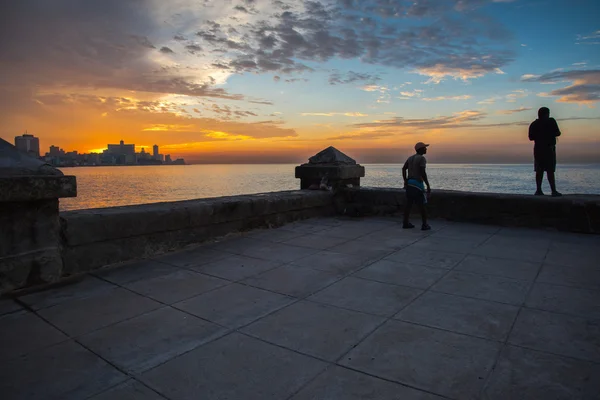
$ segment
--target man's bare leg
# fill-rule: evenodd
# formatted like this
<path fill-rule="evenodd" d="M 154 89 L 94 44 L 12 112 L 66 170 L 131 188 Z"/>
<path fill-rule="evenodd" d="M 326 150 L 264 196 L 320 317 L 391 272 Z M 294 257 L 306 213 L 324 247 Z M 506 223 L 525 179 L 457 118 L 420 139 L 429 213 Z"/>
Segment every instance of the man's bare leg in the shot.
<path fill-rule="evenodd" d="M 410 225 L 409 218 L 413 203 L 413 201 L 414 200 L 408 199 L 407 200 L 404 211 L 403 226 L 405 227 L 409 227 Z"/>
<path fill-rule="evenodd" d="M 421 204 L 419 205 L 422 221 L 422 230 L 427 230 L 431 229 L 430 227 L 427 223 L 427 210 L 425 204 Z"/>
<path fill-rule="evenodd" d="M 537 187 L 535 195 L 543 195 L 542 189 L 542 185 L 544 172 L 542 171 L 536 171 L 536 187 Z"/>
<path fill-rule="evenodd" d="M 555 176 L 555 172 L 553 171 L 548 171 L 547 174 L 548 181 L 550 185 L 552 193 L 552 195 L 556 197 L 561 195 L 556 189 Z"/>

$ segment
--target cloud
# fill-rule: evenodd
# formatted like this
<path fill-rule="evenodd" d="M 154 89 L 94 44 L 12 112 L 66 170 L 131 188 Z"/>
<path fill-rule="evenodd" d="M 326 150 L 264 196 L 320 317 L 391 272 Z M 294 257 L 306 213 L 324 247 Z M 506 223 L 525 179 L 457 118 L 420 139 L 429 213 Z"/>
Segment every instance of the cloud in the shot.
<path fill-rule="evenodd" d="M 532 108 L 530 107 L 521 107 L 516 109 L 502 110 L 497 111 L 498 114 L 509 115 L 526 111 L 532 110 Z"/>
<path fill-rule="evenodd" d="M 401 117 L 397 117 L 385 120 L 381 120 L 365 123 L 354 124 L 353 126 L 357 128 L 380 128 L 405 127 L 426 129 L 439 128 L 453 128 L 473 126 L 472 122 L 482 120 L 487 114 L 483 112 L 475 110 L 467 110 L 455 113 L 450 116 L 446 116 L 421 119 L 408 119 Z"/>
<path fill-rule="evenodd" d="M 325 140 L 370 140 L 387 137 L 395 136 L 395 133 L 389 132 L 364 132 L 360 133 L 353 133 L 345 134 L 329 137 Z"/>
<path fill-rule="evenodd" d="M 174 51 L 168 47 L 164 46 L 162 47 L 161 47 L 159 51 L 162 53 L 169 54 L 175 53 L 174 52 Z"/>
<path fill-rule="evenodd" d="M 350 71 L 344 74 L 337 71 L 330 74 L 328 81 L 330 85 L 343 84 L 348 84 L 358 82 L 369 82 L 371 85 L 382 79 L 377 75 L 365 73 L 361 73 Z"/>
<path fill-rule="evenodd" d="M 473 97 L 470 95 L 458 95 L 456 96 L 440 96 L 432 98 L 424 98 L 421 100 L 426 101 L 440 101 L 453 100 L 451 101 L 466 100 L 470 99 Z"/>
<path fill-rule="evenodd" d="M 369 115 L 358 112 L 343 112 L 345 113 L 337 112 L 331 112 L 327 113 L 323 112 L 317 112 L 313 113 L 302 113 L 299 115 L 304 116 L 313 116 L 328 117 L 332 117 L 337 115 L 349 117 L 366 117 Z"/>
<path fill-rule="evenodd" d="M 600 44 L 600 30 L 598 30 L 588 34 L 578 34 L 576 38 L 576 44 L 592 45 L 596 45 Z"/>
<path fill-rule="evenodd" d="M 551 83 L 572 82 L 569 86 L 553 90 L 548 93 L 542 93 L 541 96 L 555 96 L 559 97 L 557 101 L 560 102 L 584 104 L 592 104 L 600 101 L 600 69 L 590 69 L 586 70 L 579 69 L 575 70 L 563 70 L 550 72 L 542 75 L 525 75 L 520 79 L 525 82 Z"/>

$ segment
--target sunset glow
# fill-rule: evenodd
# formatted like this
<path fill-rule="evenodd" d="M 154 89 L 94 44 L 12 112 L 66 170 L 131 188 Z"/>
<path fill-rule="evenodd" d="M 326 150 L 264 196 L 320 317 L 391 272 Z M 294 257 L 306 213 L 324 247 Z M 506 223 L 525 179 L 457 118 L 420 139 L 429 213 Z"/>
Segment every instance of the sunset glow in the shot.
<path fill-rule="evenodd" d="M 159 0 L 124 1 L 120 0 L 23 0 L 1 2 L 0 11 L 7 22 L 0 27 L 2 38 L 0 86 L 0 136 L 9 141 L 27 130 L 40 138 L 42 151 L 54 144 L 68 151 L 99 152 L 121 139 L 147 151 L 157 143 L 163 152 L 193 163 L 300 162 L 330 144 L 363 162 L 401 162 L 417 140 L 432 143 L 429 156 L 433 162 L 530 162 L 532 146 L 527 139 L 527 128 L 541 106 L 548 106 L 564 132 L 559 143 L 559 162 L 600 162 L 600 23 L 600 3 L 596 0 L 425 0 L 181 0 L 170 2 Z"/>

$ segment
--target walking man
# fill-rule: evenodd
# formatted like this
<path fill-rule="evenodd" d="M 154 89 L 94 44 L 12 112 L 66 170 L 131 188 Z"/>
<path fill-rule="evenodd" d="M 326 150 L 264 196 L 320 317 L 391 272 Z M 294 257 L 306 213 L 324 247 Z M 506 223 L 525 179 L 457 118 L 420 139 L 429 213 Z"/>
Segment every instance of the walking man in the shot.
<path fill-rule="evenodd" d="M 431 191 L 426 172 L 426 160 L 424 156 L 427 152 L 427 147 L 430 145 L 420 142 L 415 145 L 416 153 L 407 159 L 402 169 L 402 172 L 406 194 L 406 204 L 404 212 L 403 227 L 405 229 L 414 228 L 415 226 L 409 222 L 410 212 L 413 204 L 416 203 L 420 209 L 422 220 L 422 230 L 430 230 L 431 228 L 427 222 L 427 217 L 426 206 L 428 196 Z M 427 188 L 425 191 L 424 183 Z"/>
<path fill-rule="evenodd" d="M 559 128 L 555 119 L 550 117 L 550 111 L 547 107 L 543 107 L 538 110 L 538 118 L 530 124 L 529 131 L 529 140 L 535 142 L 534 147 L 534 169 L 536 173 L 536 183 L 537 187 L 535 195 L 545 195 L 542 191 L 542 184 L 544 173 L 546 171 L 553 197 L 563 196 L 556 189 L 555 179 L 556 159 L 556 138 L 561 135 Z"/>

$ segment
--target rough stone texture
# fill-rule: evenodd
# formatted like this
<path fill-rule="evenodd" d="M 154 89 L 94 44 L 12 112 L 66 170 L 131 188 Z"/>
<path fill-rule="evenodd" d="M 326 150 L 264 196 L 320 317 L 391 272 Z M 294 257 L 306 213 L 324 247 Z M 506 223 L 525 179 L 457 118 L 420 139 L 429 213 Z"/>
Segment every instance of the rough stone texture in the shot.
<path fill-rule="evenodd" d="M 19 152 L 16 148 L 0 138 L 0 293 L 29 286 L 54 282 L 61 277 L 63 264 L 60 249 L 60 226 L 58 222 L 58 198 L 76 196 L 76 182 L 74 176 L 63 176 L 62 172 L 39 160 Z"/>
<path fill-rule="evenodd" d="M 301 179 L 301 189 L 306 189 L 313 185 L 318 185 L 322 178 L 327 178 L 327 184 L 335 188 L 350 185 L 354 187 L 360 186 L 360 178 L 365 176 L 365 168 L 355 163 L 357 162 L 333 147 L 330 147 L 309 158 L 309 163 L 303 164 L 295 168 L 295 177 Z"/>
<path fill-rule="evenodd" d="M 558 198 L 543 196 L 464 192 L 443 190 L 434 190 L 428 208 L 430 216 L 456 221 L 509 226 L 540 228 L 551 228 L 571 232 L 600 233 L 600 196 L 592 195 L 569 195 Z M 336 205 L 337 209 L 359 209 L 361 214 L 392 214 L 403 210 L 405 202 L 405 193 L 403 189 L 383 188 L 344 189 L 342 205 Z"/>
<path fill-rule="evenodd" d="M 65 239 L 64 258 L 64 275 L 70 275 L 129 260 L 153 256 L 231 233 L 260 227 L 277 226 L 296 220 L 319 216 L 329 215 L 333 212 L 331 194 L 327 192 L 312 192 L 290 191 L 273 193 L 132 206 L 66 212 L 61 214 L 62 232 Z"/>

